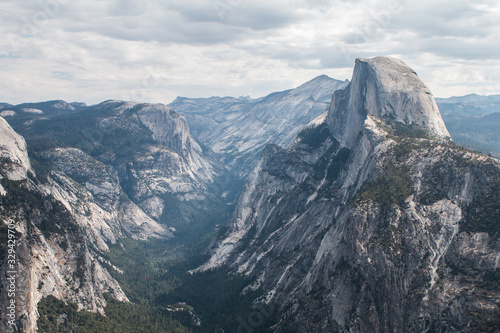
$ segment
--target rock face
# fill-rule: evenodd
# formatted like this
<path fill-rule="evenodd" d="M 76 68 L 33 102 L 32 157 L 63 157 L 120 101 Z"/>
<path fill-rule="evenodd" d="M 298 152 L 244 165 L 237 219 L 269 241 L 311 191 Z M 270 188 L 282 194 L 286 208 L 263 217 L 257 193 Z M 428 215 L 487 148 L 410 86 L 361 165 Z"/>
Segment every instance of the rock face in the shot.
<path fill-rule="evenodd" d="M 194 201 L 193 205 L 208 199 L 209 194 L 207 187 L 215 179 L 218 162 L 211 163 L 210 158 L 191 137 L 186 121 L 177 113 L 164 105 L 143 104 L 109 101 L 96 106 L 85 108 L 78 112 L 73 109 L 51 113 L 44 108 L 61 109 L 70 104 L 58 103 L 40 104 L 40 111 L 15 115 L 10 120 L 19 131 L 25 134 L 37 167 L 32 167 L 24 138 L 13 130 L 4 119 L 0 117 L 0 152 L 2 160 L 0 167 L 0 209 L 2 237 L 6 235 L 9 220 L 16 232 L 16 287 L 17 325 L 25 332 L 34 332 L 36 328 L 37 304 L 41 298 L 50 295 L 65 301 L 77 304 L 79 308 L 104 313 L 106 304 L 105 293 L 121 301 L 129 301 L 118 283 L 111 277 L 109 270 L 120 270 L 106 259 L 106 250 L 119 239 L 126 237 L 143 240 L 154 238 L 169 238 L 173 236 L 167 224 L 169 213 L 164 211 L 166 198 L 183 202 Z M 7 304 L 11 298 L 8 293 L 8 244 L 2 238 L 0 262 L 0 299 L 2 305 Z M 7 322 L 2 320 L 0 331 L 8 331 Z M 2 306 L 0 315 L 5 318 L 6 307 Z"/>
<path fill-rule="evenodd" d="M 334 94 L 327 119 L 329 126 L 337 139 L 347 146 L 351 146 L 363 128 L 365 119 L 369 116 L 380 118 L 386 118 L 408 125 L 420 126 L 440 137 L 450 137 L 442 119 L 435 101 L 427 86 L 421 82 L 416 73 L 400 60 L 382 57 L 369 60 L 363 59 L 357 59 L 352 81 L 348 88 Z"/>
<path fill-rule="evenodd" d="M 500 324 L 499 291 L 500 244 L 499 239 L 500 161 L 462 149 L 452 143 L 429 91 L 412 70 L 399 60 L 386 57 L 367 60 L 357 60 L 352 80 L 348 87 L 335 93 L 326 120 L 318 119 L 300 132 L 294 144 L 288 150 L 272 145 L 266 148 L 259 163 L 250 176 L 226 233 L 212 249 L 210 260 L 197 270 L 206 270 L 226 265 L 254 280 L 247 288 L 262 292 L 256 303 L 275 304 L 277 311 L 276 332 L 408 332 L 454 331 L 469 332 L 493 330 Z"/>
<path fill-rule="evenodd" d="M 186 117 L 193 130 L 194 136 L 202 143 L 221 156 L 223 162 L 230 167 L 233 172 L 246 178 L 258 161 L 260 154 L 265 146 L 272 143 L 286 147 L 293 140 L 300 129 L 327 109 L 333 92 L 346 86 L 347 82 L 335 80 L 323 75 L 303 84 L 295 89 L 274 93 L 262 98 L 252 99 L 243 97 L 237 98 L 227 97 L 223 98 L 215 97 L 204 99 L 191 99 L 179 97 L 169 105 Z"/>
<path fill-rule="evenodd" d="M 118 101 L 107 101 L 97 105 L 76 109 L 63 114 L 50 112 L 54 107 L 53 103 L 49 103 L 50 109 L 44 108 L 48 102 L 34 105 L 42 108 L 43 114 L 20 115 L 9 118 L 10 123 L 20 134 L 24 135 L 33 151 L 33 156 L 43 164 L 54 165 L 82 185 L 91 192 L 99 191 L 96 196 L 114 195 L 113 201 L 117 202 L 120 196 L 127 196 L 142 210 L 152 218 L 160 222 L 169 222 L 168 214 L 163 211 L 168 201 L 192 202 L 196 207 L 202 201 L 219 200 L 215 196 L 207 191 L 207 185 L 213 183 L 216 178 L 224 169 L 210 151 L 203 150 L 191 136 L 186 120 L 171 108 L 161 104 L 146 104 Z M 108 178 L 99 180 L 102 184 L 95 183 L 95 177 L 100 178 L 102 173 Z"/>
<path fill-rule="evenodd" d="M 27 178 L 28 171 L 32 171 L 31 166 L 27 152 L 26 144 L 23 137 L 16 133 L 5 120 L 4 118 L 0 117 L 0 161 L 2 169 L 1 178 L 7 178 L 13 180 L 19 180 Z"/>
<path fill-rule="evenodd" d="M 103 259 L 93 246 L 103 243 L 101 238 L 90 238 L 91 228 L 98 228 L 93 224 L 101 218 L 94 215 L 97 211 L 104 211 L 97 205 L 90 207 L 91 203 L 81 198 L 85 193 L 66 177 L 64 181 L 75 188 L 62 190 L 60 183 L 49 182 L 43 185 L 39 183 L 31 168 L 24 139 L 11 128 L 4 120 L 0 117 L 0 131 L 2 138 L 2 151 L 0 207 L 2 241 L 0 247 L 0 298 L 2 306 L 0 312 L 3 318 L 7 318 L 7 304 L 15 300 L 16 313 L 15 324 L 22 332 L 35 332 L 37 316 L 37 303 L 44 296 L 53 295 L 61 299 L 78 304 L 80 308 L 102 312 L 106 304 L 103 294 L 109 293 L 118 300 L 127 301 L 127 298 L 116 281 L 109 274 L 102 264 Z M 66 208 L 64 204 L 79 200 L 87 205 L 85 214 L 72 211 L 77 205 Z M 5 320 L 0 323 L 2 332 L 9 332 L 12 326 Z M 8 229 L 13 230 L 15 237 L 13 243 L 7 243 Z M 7 279 L 13 277 L 11 271 L 15 271 L 15 281 Z M 160 227 L 159 233 L 166 235 L 166 231 Z M 81 216 L 87 216 L 85 221 L 78 221 Z M 54 177 L 65 177 L 62 173 Z M 53 196 L 48 193 L 57 194 Z"/>

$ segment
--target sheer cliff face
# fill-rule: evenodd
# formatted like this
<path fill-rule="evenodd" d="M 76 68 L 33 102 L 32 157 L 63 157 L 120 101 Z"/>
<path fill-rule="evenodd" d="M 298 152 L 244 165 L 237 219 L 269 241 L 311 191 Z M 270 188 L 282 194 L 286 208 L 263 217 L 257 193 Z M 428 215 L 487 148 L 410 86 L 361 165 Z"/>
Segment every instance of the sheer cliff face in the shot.
<path fill-rule="evenodd" d="M 26 138 L 35 159 L 56 167 L 53 171 L 57 174 L 61 172 L 82 186 L 99 201 L 105 203 L 107 212 L 117 211 L 128 212 L 140 210 L 148 215 L 144 219 L 150 230 L 156 229 L 151 225 L 151 219 L 162 222 L 169 219 L 164 209 L 170 199 L 198 205 L 200 201 L 219 200 L 207 191 L 207 185 L 212 183 L 223 168 L 217 160 L 201 148 L 191 136 L 186 120 L 171 108 L 161 104 L 147 104 L 119 101 L 107 101 L 94 106 L 80 108 L 71 112 L 52 112 L 53 102 L 46 111 L 44 102 L 33 105 L 41 108 L 38 114 L 19 114 L 9 118 L 12 127 Z M 130 205 L 126 208 L 119 204 L 121 196 L 128 196 L 138 207 Z M 68 187 L 63 177 L 50 177 L 51 182 L 62 180 L 61 188 Z M 109 234 L 107 227 L 101 231 Z M 114 216 L 104 214 L 110 218 Z"/>
<path fill-rule="evenodd" d="M 2 306 L 0 312 L 5 319 L 6 304 L 15 299 L 17 326 L 22 332 L 36 332 L 37 302 L 43 297 L 49 295 L 77 304 L 80 309 L 103 312 L 106 302 L 103 294 L 108 293 L 117 300 L 128 301 L 126 296 L 104 266 L 105 260 L 100 252 L 107 249 L 107 244 L 125 236 L 140 238 L 171 236 L 169 232 L 152 220 L 130 201 L 119 199 L 120 193 L 112 190 L 114 185 L 112 177 L 96 167 L 90 158 L 78 150 L 57 151 L 60 162 L 64 157 L 74 159 L 72 167 L 74 172 L 86 173 L 94 172 L 95 176 L 89 191 L 76 182 L 61 170 L 52 172 L 45 184 L 39 182 L 31 167 L 24 139 L 0 117 L 0 135 L 3 139 L 1 148 L 2 162 L 0 169 L 0 212 L 2 237 L 6 237 L 9 220 L 15 232 L 14 263 L 8 261 L 7 243 L 0 243 L 0 298 Z M 14 297 L 6 292 L 11 283 L 9 271 L 16 271 Z M 7 321 L 2 321 L 0 331 L 11 331 Z M 98 184 L 105 185 L 96 191 Z"/>
<path fill-rule="evenodd" d="M 3 230 L 8 219 L 13 219 L 18 237 L 17 255 L 19 268 L 17 302 L 19 325 L 23 325 L 23 331 L 31 332 L 35 331 L 37 316 L 36 307 L 39 300 L 48 295 L 77 304 L 80 309 L 103 312 L 106 305 L 104 294 L 108 293 L 118 300 L 127 301 L 126 296 L 107 269 L 117 269 L 105 259 L 108 246 L 125 237 L 144 240 L 151 238 L 170 238 L 172 234 L 168 227 L 159 223 L 164 206 L 161 196 L 168 193 L 184 200 L 201 200 L 206 194 L 206 187 L 215 175 L 214 166 L 208 162 L 199 146 L 190 136 L 186 121 L 174 111 L 162 105 L 142 104 L 109 101 L 84 111 L 83 115 L 76 113 L 48 115 L 43 117 L 45 111 L 19 119 L 17 126 L 28 135 L 28 141 L 34 144 L 37 161 L 44 161 L 43 175 L 36 175 L 31 166 L 24 138 L 16 132 L 0 117 L 0 153 L 2 158 L 0 168 L 0 212 Z M 6 263 L 3 250 L 0 260 L 1 284 L 7 286 Z M 7 300 L 6 288 L 2 288 L 1 299 Z"/>
<path fill-rule="evenodd" d="M 99 119 L 98 126 L 105 136 L 107 131 L 118 129 L 128 131 L 130 138 L 124 137 L 118 139 L 126 146 L 128 140 L 134 140 L 137 147 L 130 150 L 130 155 L 121 159 L 116 158 L 121 152 L 111 149 L 106 156 L 97 157 L 105 162 L 114 166 L 119 172 L 120 180 L 128 189 L 128 194 L 145 207 L 153 200 L 161 200 L 158 196 L 167 192 L 186 199 L 182 196 L 202 198 L 205 194 L 206 185 L 212 182 L 220 168 L 216 162 L 205 155 L 196 141 L 192 139 L 186 120 L 175 111 L 162 104 L 144 104 L 109 101 L 96 107 L 96 111 L 104 111 L 108 113 L 104 118 Z M 104 137 L 99 144 L 106 144 Z"/>
<path fill-rule="evenodd" d="M 109 101 L 96 106 L 65 113 L 40 110 L 35 114 L 13 116 L 11 120 L 33 146 L 32 152 L 44 167 L 37 169 L 42 174 L 36 175 L 32 167 L 24 138 L 13 130 L 4 119 L 0 117 L 0 211 L 2 236 L 7 227 L 7 221 L 13 221 L 17 239 L 17 289 L 16 297 L 18 326 L 25 332 L 34 332 L 36 328 L 37 304 L 42 297 L 52 295 L 59 299 L 77 304 L 79 308 L 103 313 L 106 305 L 104 294 L 108 293 L 117 300 L 129 301 L 120 286 L 110 275 L 109 270 L 121 271 L 106 259 L 108 246 L 125 237 L 143 240 L 154 238 L 169 238 L 173 236 L 169 227 L 160 222 L 164 212 L 164 196 L 169 195 L 183 201 L 200 201 L 209 195 L 207 188 L 221 167 L 210 159 L 190 135 L 187 121 L 170 108 L 160 104 L 143 104 Z M 8 304 L 7 277 L 6 244 L 2 241 L 0 245 L 0 304 Z M 7 331 L 7 326 L 1 326 L 0 331 Z"/>
<path fill-rule="evenodd" d="M 380 118 L 388 118 L 407 125 L 418 125 L 424 127 L 436 136 L 450 137 L 437 106 L 428 87 L 422 83 L 415 72 L 400 60 L 384 57 L 379 57 L 372 59 L 357 59 L 353 74 L 352 82 L 347 89 L 335 93 L 331 103 L 327 121 L 332 133 L 335 133 L 336 138 L 347 146 L 351 146 L 363 128 L 365 119 L 369 116 Z"/>
<path fill-rule="evenodd" d="M 24 138 L 15 132 L 9 125 L 4 118 L 0 117 L 0 161 L 2 168 L 2 173 L 0 174 L 0 178 L 6 178 L 14 180 L 26 179 L 28 171 L 31 171 L 31 166 L 27 152 L 26 145 Z"/>
<path fill-rule="evenodd" d="M 258 301 L 280 305 L 277 332 L 345 332 L 474 331 L 497 327 L 499 315 L 498 269 L 500 265 L 500 243 L 498 239 L 498 203 L 500 199 L 500 164 L 497 160 L 464 150 L 452 143 L 428 89 L 406 65 L 390 57 L 357 61 L 352 80 L 347 88 L 334 94 L 326 121 L 319 120 L 301 131 L 294 145 L 288 151 L 273 145 L 267 147 L 257 167 L 250 176 L 226 234 L 212 250 L 212 257 L 199 271 L 227 265 L 255 280 L 248 288 L 263 291 Z"/>

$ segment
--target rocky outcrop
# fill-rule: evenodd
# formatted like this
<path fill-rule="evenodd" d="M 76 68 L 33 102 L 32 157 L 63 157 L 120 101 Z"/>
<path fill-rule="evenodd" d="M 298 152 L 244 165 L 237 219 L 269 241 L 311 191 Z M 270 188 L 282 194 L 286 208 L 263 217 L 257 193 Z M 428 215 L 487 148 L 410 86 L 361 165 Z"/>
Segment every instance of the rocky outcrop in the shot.
<path fill-rule="evenodd" d="M 104 201 L 116 202 L 121 196 L 125 196 L 134 202 L 137 207 L 130 206 L 133 211 L 138 208 L 147 214 L 144 225 L 152 226 L 151 219 L 161 223 L 170 223 L 172 219 L 163 209 L 167 206 L 183 202 L 185 207 L 180 212 L 181 220 L 185 221 L 193 209 L 197 210 L 199 206 L 221 200 L 220 195 L 208 191 L 208 186 L 214 183 L 225 169 L 209 149 L 204 149 L 191 137 L 189 128 L 185 119 L 172 109 L 162 104 L 146 104 L 111 100 L 89 107 L 80 106 L 71 112 L 53 114 L 44 108 L 44 102 L 36 105 L 44 110 L 42 115 L 19 116 L 8 118 L 12 125 L 18 132 L 25 136 L 33 151 L 33 157 L 43 165 L 53 164 L 68 176 L 91 192 L 96 200 L 103 196 L 108 196 Z M 98 179 L 93 181 L 91 173 L 95 174 Z M 44 169 L 53 168 L 49 165 Z M 52 109 L 54 103 L 49 103 Z"/>
<path fill-rule="evenodd" d="M 180 196 L 178 200 L 201 200 L 215 175 L 214 166 L 208 162 L 199 146 L 190 136 L 186 121 L 174 111 L 162 105 L 148 105 L 110 101 L 78 113 L 54 114 L 42 117 L 37 113 L 11 119 L 33 145 L 39 176 L 32 170 L 24 139 L 2 119 L 0 123 L 2 164 L 0 170 L 2 176 L 0 192 L 2 225 L 2 236 L 9 226 L 7 221 L 12 221 L 11 226 L 16 233 L 16 292 L 14 297 L 17 310 L 16 325 L 26 332 L 34 332 L 36 328 L 37 304 L 41 298 L 51 295 L 66 302 L 77 304 L 80 309 L 104 313 L 106 304 L 105 293 L 120 301 L 128 301 L 127 297 L 110 274 L 110 270 L 120 270 L 105 258 L 110 245 L 125 237 L 143 240 L 173 237 L 170 228 L 162 222 L 164 204 L 161 198 L 163 194 Z M 0 275 L 2 304 L 8 304 L 11 298 L 8 292 L 8 243 L 1 241 Z M 2 331 L 8 331 L 7 322 L 2 322 Z M 8 309 L 2 307 L 2 319 Z"/>
<path fill-rule="evenodd" d="M 51 295 L 68 302 L 77 304 L 79 308 L 103 313 L 106 302 L 103 294 L 108 293 L 117 300 L 128 301 L 126 296 L 107 270 L 110 266 L 105 262 L 100 251 L 107 248 L 106 242 L 112 242 L 123 234 L 114 230 L 106 231 L 112 221 L 124 224 L 127 220 L 138 226 L 130 234 L 166 237 L 170 235 L 165 228 L 153 223 L 155 233 L 148 229 L 147 215 L 140 216 L 131 214 L 135 210 L 128 208 L 132 203 L 121 203 L 122 211 L 115 206 L 107 207 L 103 199 L 93 199 L 93 195 L 62 172 L 53 172 L 47 183 L 41 184 L 32 172 L 23 138 L 13 131 L 2 119 L 0 126 L 2 137 L 7 139 L 2 141 L 2 151 L 3 161 L 0 172 L 4 176 L 1 180 L 0 207 L 2 241 L 0 247 L 0 298 L 2 306 L 0 313 L 3 318 L 7 319 L 7 313 L 11 313 L 6 305 L 15 304 L 15 315 L 12 322 L 3 319 L 0 325 L 2 332 L 10 332 L 15 327 L 23 332 L 35 332 L 38 314 L 37 309 L 38 301 L 43 297 Z M 78 166 L 82 169 L 74 168 L 74 172 L 90 172 L 84 167 L 85 159 L 78 155 Z"/>
<path fill-rule="evenodd" d="M 1 169 L 0 178 L 7 178 L 13 180 L 21 180 L 27 178 L 28 172 L 32 172 L 31 166 L 27 152 L 26 144 L 24 138 L 15 132 L 5 120 L 4 118 L 0 117 L 0 163 Z"/>
<path fill-rule="evenodd" d="M 246 97 L 235 98 L 227 97 L 222 98 L 214 97 L 203 99 L 192 99 L 179 97 L 169 105 L 185 116 L 193 130 L 195 137 L 202 143 L 210 148 L 219 155 L 224 163 L 229 166 L 234 173 L 245 179 L 257 163 L 261 152 L 267 144 L 275 144 L 285 146 L 292 142 L 300 128 L 310 122 L 327 109 L 333 92 L 346 86 L 347 82 L 332 79 L 324 74 L 294 89 L 271 94 L 263 98 L 253 99 Z"/>
<path fill-rule="evenodd" d="M 500 188 L 500 164 L 498 160 L 467 151 L 452 143 L 429 91 L 412 70 L 398 60 L 390 58 L 376 58 L 368 60 L 357 60 L 352 80 L 347 88 L 334 94 L 326 121 L 318 120 L 302 130 L 290 150 L 269 145 L 248 181 L 226 233 L 211 251 L 211 259 L 197 270 L 206 270 L 226 265 L 254 280 L 246 289 L 262 292 L 256 303 L 272 303 L 279 308 L 275 332 L 404 332 L 456 331 L 471 332 L 493 329 L 499 325 L 498 282 L 500 250 L 498 227 Z"/>
<path fill-rule="evenodd" d="M 347 89 L 336 92 L 333 96 L 327 120 L 329 126 L 335 137 L 347 146 L 351 146 L 362 130 L 367 116 L 373 116 L 379 118 L 387 118 L 403 124 L 422 127 L 433 134 L 442 137 L 450 137 L 437 106 L 428 87 L 422 83 L 415 72 L 400 60 L 384 57 L 379 57 L 370 60 L 362 59 L 357 59 L 351 83 Z"/>
<path fill-rule="evenodd" d="M 40 188 L 47 194 L 52 196 L 65 206 L 93 244 L 103 251 L 107 251 L 109 243 L 114 244 L 117 239 L 127 237 L 144 240 L 153 237 L 172 237 L 171 233 L 166 226 L 160 224 L 149 216 L 127 197 L 120 186 L 118 174 L 113 168 L 92 158 L 80 150 L 73 148 L 58 148 L 44 152 L 44 158 L 52 162 L 57 169 L 51 172 L 47 184 L 41 184 Z"/>

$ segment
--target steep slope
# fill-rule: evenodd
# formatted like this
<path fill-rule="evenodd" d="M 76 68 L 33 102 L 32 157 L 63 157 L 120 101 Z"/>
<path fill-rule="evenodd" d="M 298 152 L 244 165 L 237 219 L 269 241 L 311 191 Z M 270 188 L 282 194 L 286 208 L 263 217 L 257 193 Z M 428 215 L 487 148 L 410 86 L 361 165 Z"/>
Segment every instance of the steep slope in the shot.
<path fill-rule="evenodd" d="M 39 183 L 31 168 L 24 139 L 12 130 L 2 117 L 0 119 L 0 128 L 2 163 L 0 167 L 0 214 L 1 218 L 0 265 L 0 298 L 2 306 L 0 313 L 3 318 L 9 318 L 12 322 L 5 320 L 1 321 L 1 331 L 6 332 L 15 327 L 24 332 L 35 332 L 37 316 L 37 303 L 44 296 L 53 295 L 61 299 L 78 304 L 79 308 L 102 312 L 106 304 L 103 294 L 108 293 L 117 300 L 128 301 L 118 284 L 104 267 L 97 247 L 102 240 L 88 237 L 90 229 L 97 220 L 106 218 L 91 216 L 99 210 L 97 205 L 86 211 L 86 220 L 79 220 L 80 215 L 65 207 L 64 203 L 81 195 L 82 190 L 63 193 L 50 182 L 44 185 Z M 15 314 L 6 307 L 14 303 Z M 58 192 L 59 198 L 46 194 L 50 192 Z M 160 234 L 167 235 L 166 231 L 158 230 Z M 10 141 L 5 138 L 16 139 Z"/>
<path fill-rule="evenodd" d="M 351 83 L 343 90 L 335 92 L 326 120 L 318 119 L 300 132 L 294 144 L 287 150 L 271 144 L 266 148 L 259 163 L 250 176 L 227 231 L 211 251 L 212 257 L 198 271 L 213 269 L 225 265 L 254 280 L 245 290 L 260 291 L 261 296 L 254 302 L 275 305 L 277 318 L 273 331 L 281 332 L 388 332 L 455 331 L 472 332 L 498 329 L 500 311 L 498 282 L 500 250 L 499 233 L 500 161 L 464 150 L 452 143 L 430 92 L 411 69 L 399 60 L 384 57 L 357 60 Z"/>
<path fill-rule="evenodd" d="M 324 75 L 316 78 L 294 89 L 275 93 L 259 99 L 225 97 L 225 98 L 190 99 L 179 97 L 169 105 L 186 117 L 199 141 L 210 148 L 215 152 L 222 155 L 223 162 L 231 167 L 234 172 L 245 178 L 257 163 L 260 154 L 266 144 L 272 143 L 285 146 L 291 142 L 300 128 L 308 123 L 326 110 L 332 95 L 333 91 L 345 87 L 347 82 L 335 80 Z"/>
<path fill-rule="evenodd" d="M 204 151 L 190 135 L 186 120 L 173 110 L 161 104 L 145 104 L 117 101 L 108 101 L 70 114 L 16 116 L 9 119 L 13 127 L 25 137 L 35 159 L 42 170 L 50 169 L 55 165 L 80 184 L 92 191 L 92 186 L 88 184 L 87 178 L 93 176 L 78 174 L 77 167 L 80 154 L 87 165 L 96 164 L 98 169 L 107 168 L 106 174 L 113 173 L 110 190 L 116 193 L 122 192 L 152 218 L 163 223 L 169 223 L 173 220 L 171 212 L 164 212 L 166 206 L 177 206 L 180 201 L 186 208 L 178 214 L 187 222 L 192 210 L 221 199 L 209 191 L 207 186 L 212 185 L 223 169 L 210 151 Z M 85 169 L 92 172 L 92 167 Z"/>
<path fill-rule="evenodd" d="M 0 165 L 2 169 L 0 176 L 2 178 L 7 178 L 13 180 L 19 180 L 27 178 L 28 171 L 31 171 L 31 166 L 27 152 L 26 145 L 24 139 L 12 129 L 5 119 L 0 117 Z"/>
<path fill-rule="evenodd" d="M 26 138 L 28 148 L 23 138 L 12 129 L 4 119 L 0 117 L 0 153 L 2 157 L 0 199 L 3 231 L 15 230 L 16 240 L 17 292 L 14 297 L 18 310 L 16 324 L 23 327 L 23 331 L 34 332 L 37 318 L 37 304 L 41 298 L 51 295 L 63 301 L 77 304 L 78 308 L 104 313 L 106 304 L 105 293 L 120 301 L 129 301 L 118 283 L 110 276 L 110 270 L 122 271 L 107 259 L 109 246 L 124 238 L 143 240 L 154 238 L 169 239 L 172 235 L 171 220 L 180 225 L 192 223 L 196 214 L 210 216 L 205 210 L 207 205 L 226 206 L 208 187 L 213 183 L 220 167 L 217 161 L 211 162 L 210 152 L 204 152 L 190 136 L 186 121 L 178 113 L 163 105 L 157 105 L 110 101 L 75 112 L 53 113 L 19 113 L 8 119 Z M 7 292 L 9 283 L 8 239 L 1 239 L 2 255 L 0 261 L 2 304 L 8 304 L 11 298 Z M 180 211 L 182 203 L 188 208 L 185 215 Z M 2 316 L 9 311 L 3 306 Z"/>

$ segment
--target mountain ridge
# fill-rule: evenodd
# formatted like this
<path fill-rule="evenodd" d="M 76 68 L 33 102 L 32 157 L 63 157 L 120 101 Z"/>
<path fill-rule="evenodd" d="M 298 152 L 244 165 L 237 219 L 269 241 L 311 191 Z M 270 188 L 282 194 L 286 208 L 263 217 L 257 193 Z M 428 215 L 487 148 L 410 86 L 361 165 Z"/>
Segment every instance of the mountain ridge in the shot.
<path fill-rule="evenodd" d="M 270 94 L 264 97 L 255 99 L 226 97 L 222 98 L 194 99 L 178 98 L 169 105 L 187 118 L 198 140 L 221 156 L 221 161 L 237 173 L 241 178 L 245 178 L 258 161 L 259 155 L 266 144 L 271 143 L 286 146 L 293 140 L 300 127 L 305 125 L 322 113 L 327 109 L 333 91 L 345 86 L 347 82 L 332 79 L 324 74 L 307 82 L 296 88 Z"/>
<path fill-rule="evenodd" d="M 175 230 L 172 226 L 166 200 L 196 207 L 202 215 L 207 204 L 219 205 L 217 195 L 208 191 L 216 176 L 216 170 L 221 167 L 216 160 L 208 163 L 209 158 L 191 137 L 186 121 L 177 113 L 164 105 L 144 104 L 116 101 L 107 101 L 98 105 L 74 112 L 29 112 L 9 117 L 12 127 L 0 116 L 1 149 L 2 163 L 1 167 L 0 210 L 3 231 L 5 221 L 12 218 L 17 233 L 19 274 L 17 279 L 19 292 L 15 296 L 19 309 L 17 325 L 27 332 L 34 332 L 38 316 L 37 305 L 41 298 L 51 295 L 65 302 L 76 304 L 78 310 L 87 310 L 104 314 L 107 303 L 105 294 L 118 301 L 129 302 L 122 288 L 111 273 L 121 271 L 106 258 L 111 246 L 126 238 L 144 241 L 154 239 L 171 239 Z M 2 256 L 0 275 L 1 286 L 7 286 L 5 261 Z M 1 288 L 0 297 L 4 305 L 9 299 L 5 288 Z M 14 131 L 14 127 L 26 137 L 27 145 L 23 137 Z M 178 225 L 189 224 L 179 218 Z M 8 323 L 2 321 L 3 331 Z M 44 104 L 52 108 L 52 102 Z"/>
<path fill-rule="evenodd" d="M 131 297 L 160 285 L 164 288 L 150 300 L 161 314 L 174 303 L 188 300 L 191 317 L 184 323 L 190 327 L 197 311 L 229 297 L 244 298 L 249 310 L 273 307 L 273 316 L 260 326 L 279 332 L 452 331 L 487 331 L 499 326 L 496 281 L 499 267 L 498 216 L 500 161 L 462 148 L 451 141 L 428 88 L 419 80 L 414 71 L 397 59 L 385 58 L 358 59 L 350 84 L 321 76 L 298 87 L 258 99 L 242 98 L 177 99 L 199 123 L 193 126 L 180 114 L 167 105 L 109 100 L 92 106 L 56 101 L 21 105 L 26 111 L 3 110 L 12 127 L 0 118 L 0 134 L 11 139 L 0 142 L 0 213 L 3 219 L 15 218 L 20 244 L 20 263 L 32 276 L 21 275 L 22 289 L 37 297 L 21 296 L 18 304 L 27 309 L 19 323 L 34 331 L 37 299 L 51 294 L 82 309 L 105 313 L 108 300 L 104 294 L 125 302 Z M 209 250 L 211 258 L 199 267 L 205 257 L 197 256 L 190 267 L 183 264 L 193 237 L 206 239 L 216 234 L 221 235 Z M 218 279 L 219 295 L 210 304 L 194 303 L 189 287 L 208 289 L 193 283 Z M 152 265 L 115 266 L 117 248 L 127 263 L 126 244 L 154 244 L 151 252 L 140 246 L 129 256 Z M 219 224 L 232 209 L 233 197 L 240 189 L 236 183 L 250 174 L 227 228 Z M 222 310 L 220 323 L 206 317 L 201 320 L 234 328 L 234 318 L 246 312 Z M 197 142 L 201 134 L 227 133 L 219 151 L 213 153 L 211 141 Z M 137 282 L 120 277 L 138 266 Z M 247 140 L 239 137 L 237 123 L 245 120 Z M 167 262 L 180 260 L 183 271 Z M 6 285 L 4 268 L 0 270 L 1 285 Z M 223 163 L 236 159 L 231 170 Z M 185 271 L 198 267 L 188 277 Z M 221 125 L 222 133 L 212 130 Z M 6 293 L 0 293 L 4 305 Z M 147 259 L 147 253 L 158 255 Z"/>
<path fill-rule="evenodd" d="M 407 108 L 402 114 L 415 111 L 418 118 L 408 117 L 406 123 L 384 118 L 386 102 L 405 95 L 406 87 L 402 91 L 392 90 L 393 96 L 372 97 L 389 89 L 363 94 L 370 89 L 370 75 L 364 75 L 366 60 L 358 60 L 355 65 L 365 67 L 354 70 L 352 87 L 335 92 L 326 122 L 317 122 L 300 133 L 294 145 L 286 149 L 268 145 L 245 186 L 227 231 L 210 250 L 211 259 L 192 273 L 225 267 L 252 280 L 247 289 L 261 291 L 254 304 L 279 304 L 279 316 L 272 329 L 277 332 L 336 332 L 462 330 L 495 327 L 500 310 L 493 300 L 500 295 L 479 281 L 499 267 L 498 227 L 494 211 L 500 172 L 500 161 L 464 150 L 450 141 L 439 117 L 430 122 L 418 112 L 419 99 L 401 102 Z M 472 214 L 483 197 L 493 197 L 490 213 L 479 216 Z M 349 118 L 344 112 L 352 114 L 351 132 L 333 122 L 331 114 L 341 115 L 340 120 Z M 396 78 L 398 82 L 409 78 L 410 84 L 417 77 L 405 68 L 406 76 Z M 479 318 L 470 314 L 483 308 L 480 304 L 488 304 L 488 310 Z M 383 58 L 397 66 L 402 66 L 400 61 Z M 364 96 L 372 96 L 371 103 L 365 104 Z M 452 312 L 444 312 L 450 304 L 455 304 Z M 422 88 L 424 102 L 430 97 Z M 417 118 L 419 127 L 412 126 Z"/>

